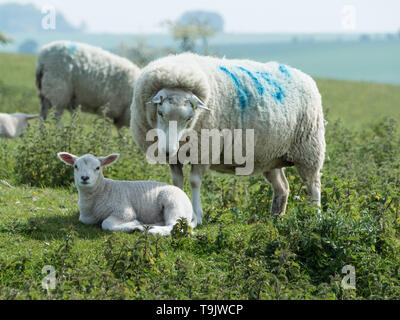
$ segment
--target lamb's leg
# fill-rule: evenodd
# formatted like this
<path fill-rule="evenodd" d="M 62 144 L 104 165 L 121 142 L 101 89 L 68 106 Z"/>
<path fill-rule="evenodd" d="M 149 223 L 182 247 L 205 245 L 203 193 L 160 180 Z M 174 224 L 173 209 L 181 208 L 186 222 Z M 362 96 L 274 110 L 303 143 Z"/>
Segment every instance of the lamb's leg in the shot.
<path fill-rule="evenodd" d="M 299 165 L 295 165 L 301 177 L 305 183 L 307 187 L 309 196 L 311 199 L 314 205 L 321 206 L 321 184 L 320 179 L 321 175 L 320 173 L 320 169 L 314 169 Z"/>
<path fill-rule="evenodd" d="M 143 226 L 138 220 L 134 220 L 129 222 L 124 221 L 114 216 L 110 216 L 102 222 L 102 228 L 103 230 L 114 231 L 131 232 L 136 230 L 143 231 L 144 231 L 144 227 Z"/>
<path fill-rule="evenodd" d="M 270 171 L 264 173 L 265 178 L 269 181 L 272 186 L 274 194 L 273 196 L 273 200 L 271 208 L 271 215 L 278 215 L 282 216 L 285 214 L 287 203 L 289 192 L 289 185 L 285 176 L 283 167 L 280 169 L 274 169 Z"/>
<path fill-rule="evenodd" d="M 183 172 L 182 170 L 183 166 L 182 164 L 170 164 L 170 168 L 172 177 L 173 184 L 183 190 L 184 179 Z"/>
<path fill-rule="evenodd" d="M 192 192 L 192 201 L 193 209 L 196 215 L 197 219 L 197 224 L 200 225 L 202 224 L 202 219 L 203 215 L 201 201 L 201 184 L 202 178 L 206 170 L 206 166 L 202 165 L 192 165 L 191 175 L 190 179 Z"/>

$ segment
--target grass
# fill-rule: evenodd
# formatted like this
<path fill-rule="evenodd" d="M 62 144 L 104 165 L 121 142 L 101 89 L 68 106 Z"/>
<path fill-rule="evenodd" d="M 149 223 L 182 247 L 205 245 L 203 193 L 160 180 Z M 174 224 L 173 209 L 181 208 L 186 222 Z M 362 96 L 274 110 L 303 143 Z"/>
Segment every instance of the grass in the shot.
<path fill-rule="evenodd" d="M 317 212 L 307 204 L 305 188 L 295 169 L 286 170 L 291 189 L 287 214 L 281 222 L 270 217 L 269 210 L 272 191 L 260 176 L 242 178 L 209 172 L 204 179 L 202 197 L 205 216 L 203 226 L 195 229 L 195 234 L 162 238 L 139 233 L 129 234 L 104 232 L 97 226 L 86 226 L 78 222 L 77 192 L 72 182 L 72 172 L 56 159 L 56 153 L 63 150 L 79 154 L 90 152 L 103 155 L 113 152 L 121 152 L 120 161 L 105 170 L 105 176 L 118 179 L 153 179 L 171 183 L 168 166 L 147 164 L 143 155 L 133 143 L 128 129 L 122 131 L 122 137 L 118 137 L 111 123 L 105 119 L 86 114 L 66 115 L 60 128 L 51 122 L 44 124 L 34 121 L 24 136 L 12 141 L 0 140 L 0 179 L 9 182 L 14 188 L 0 184 L 0 299 L 398 299 L 400 295 L 400 228 L 398 187 L 400 180 L 400 127 L 397 121 L 398 87 L 394 86 L 336 81 L 319 79 L 318 83 L 328 112 L 327 141 L 327 157 L 323 171 L 322 213 Z M 0 55 L 0 112 L 20 111 L 37 112 L 38 108 L 33 76 L 34 60 L 31 56 Z M 55 289 L 48 294 L 42 287 L 42 268 L 48 264 L 55 268 L 57 281 Z M 356 290 L 344 290 L 341 286 L 344 265 L 354 265 L 356 273 Z M 184 191 L 190 191 L 187 178 Z M 188 167 L 184 173 L 188 179 Z"/>

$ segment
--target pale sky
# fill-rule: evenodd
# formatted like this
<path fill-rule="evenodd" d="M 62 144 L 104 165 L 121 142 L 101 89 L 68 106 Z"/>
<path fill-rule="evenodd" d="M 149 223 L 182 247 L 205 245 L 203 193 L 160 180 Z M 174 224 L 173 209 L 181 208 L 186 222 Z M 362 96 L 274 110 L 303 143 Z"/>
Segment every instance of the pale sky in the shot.
<path fill-rule="evenodd" d="M 68 21 L 77 26 L 83 21 L 87 22 L 89 32 L 126 33 L 150 33 L 165 32 L 164 28 L 160 26 L 160 22 L 167 19 L 176 19 L 184 12 L 188 10 L 205 10 L 218 12 L 225 18 L 225 32 L 246 33 L 253 33 L 352 32 L 392 32 L 400 29 L 400 0 L 394 0 L 242 0 L 96 0 L 0 0 L 0 4 L 9 2 L 28 3 L 33 3 L 39 8 L 48 5 L 52 5 L 64 14 Z M 342 21 L 351 15 L 351 26 L 344 29 Z"/>

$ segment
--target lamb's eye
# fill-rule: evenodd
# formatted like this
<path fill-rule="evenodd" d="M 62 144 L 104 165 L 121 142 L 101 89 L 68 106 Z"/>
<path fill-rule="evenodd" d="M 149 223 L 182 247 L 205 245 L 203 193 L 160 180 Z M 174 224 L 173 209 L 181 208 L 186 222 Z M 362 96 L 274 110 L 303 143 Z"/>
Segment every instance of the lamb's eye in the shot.
<path fill-rule="evenodd" d="M 160 111 L 158 111 L 158 115 L 161 117 L 163 117 L 163 113 Z"/>
<path fill-rule="evenodd" d="M 76 169 L 78 169 L 78 166 L 76 165 L 73 167 Z"/>
<path fill-rule="evenodd" d="M 100 170 L 100 167 L 98 167 L 97 166 L 96 171 Z"/>
<path fill-rule="evenodd" d="M 191 121 L 193 118 L 193 116 L 189 116 L 191 117 L 187 118 L 187 121 Z"/>

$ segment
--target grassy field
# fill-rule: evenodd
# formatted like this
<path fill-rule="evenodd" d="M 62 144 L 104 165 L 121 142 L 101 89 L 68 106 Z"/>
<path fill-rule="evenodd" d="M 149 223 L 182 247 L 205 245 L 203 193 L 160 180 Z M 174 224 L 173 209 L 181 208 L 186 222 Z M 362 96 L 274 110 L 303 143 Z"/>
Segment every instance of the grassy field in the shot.
<path fill-rule="evenodd" d="M 184 234 L 165 238 L 138 233 L 130 234 L 104 232 L 98 226 L 86 226 L 78 222 L 77 193 L 72 183 L 72 171 L 55 158 L 58 151 L 68 151 L 76 154 L 91 153 L 104 155 L 113 152 L 121 153 L 120 161 L 105 170 L 105 176 L 117 179 L 152 179 L 172 183 L 167 166 L 147 164 L 143 155 L 134 144 L 127 129 L 119 137 L 109 121 L 92 115 L 78 114 L 64 116 L 62 128 L 49 121 L 39 129 L 39 121 L 33 123 L 23 137 L 12 141 L 0 140 L 0 180 L 7 181 L 13 188 L 0 184 L 0 299 L 340 299 L 398 299 L 400 295 L 400 198 L 398 190 L 400 179 L 400 130 L 399 119 L 400 87 L 387 85 L 318 79 L 327 117 L 327 157 L 323 171 L 322 213 L 318 213 L 305 202 L 305 189 L 295 169 L 288 169 L 287 174 L 291 189 L 287 213 L 283 220 L 275 220 L 268 215 L 272 191 L 260 175 L 244 178 L 208 173 L 204 180 L 203 191 L 204 224 L 192 235 Z M 38 104 L 34 82 L 34 57 L 0 54 L 0 112 L 38 112 Z M 56 269 L 57 287 L 48 294 L 42 287 L 42 267 L 52 265 Z M 356 289 L 344 290 L 341 286 L 344 265 L 355 266 Z M 186 178 L 185 191 L 190 191 Z"/>

